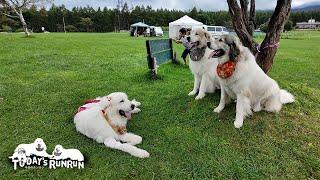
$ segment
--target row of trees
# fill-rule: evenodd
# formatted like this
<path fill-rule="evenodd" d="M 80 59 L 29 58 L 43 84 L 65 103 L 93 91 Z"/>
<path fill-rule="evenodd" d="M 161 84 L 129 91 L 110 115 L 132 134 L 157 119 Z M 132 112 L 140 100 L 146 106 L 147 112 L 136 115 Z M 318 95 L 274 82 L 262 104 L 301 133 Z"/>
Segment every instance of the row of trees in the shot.
<path fill-rule="evenodd" d="M 24 9 L 23 14 L 29 28 L 35 32 L 42 32 L 41 27 L 45 27 L 46 30 L 52 32 L 61 32 L 65 30 L 71 32 L 77 31 L 86 32 L 108 32 L 112 31 L 125 30 L 129 29 L 130 24 L 140 21 L 143 21 L 148 24 L 159 26 L 168 26 L 168 23 L 177 19 L 186 14 L 195 19 L 209 25 L 222 25 L 232 29 L 232 24 L 229 12 L 226 11 L 212 12 L 205 11 L 194 8 L 188 11 L 161 9 L 154 10 L 151 6 L 137 6 L 131 9 L 130 9 L 126 3 L 119 9 L 102 8 L 95 9 L 91 7 L 76 7 L 71 10 L 66 9 L 65 6 L 53 6 L 47 10 L 43 8 L 39 9 L 34 5 Z M 13 31 L 21 29 L 21 24 L 18 18 L 13 18 L 4 14 L 9 14 L 4 7 L 0 8 L 0 20 L 0 28 L 3 31 Z M 293 26 L 297 22 L 306 21 L 310 18 L 320 19 L 320 12 L 297 12 L 290 15 L 290 20 Z M 266 23 L 270 18 L 273 12 L 269 11 L 256 11 L 256 19 L 255 28 L 258 28 L 262 24 Z"/>

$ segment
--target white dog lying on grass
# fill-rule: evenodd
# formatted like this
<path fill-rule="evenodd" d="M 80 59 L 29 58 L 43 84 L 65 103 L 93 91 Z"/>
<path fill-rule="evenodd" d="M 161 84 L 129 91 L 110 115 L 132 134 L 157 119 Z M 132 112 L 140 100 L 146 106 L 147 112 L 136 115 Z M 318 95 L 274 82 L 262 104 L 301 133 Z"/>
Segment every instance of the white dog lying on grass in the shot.
<path fill-rule="evenodd" d="M 149 157 L 149 153 L 142 149 L 133 146 L 142 142 L 142 137 L 139 136 L 132 133 L 128 133 L 126 127 L 127 121 L 131 119 L 131 114 L 134 113 L 140 112 L 140 109 L 136 108 L 141 104 L 135 100 L 129 101 L 126 93 L 116 92 L 104 97 L 100 97 L 93 100 L 87 101 L 85 105 L 81 106 L 78 111 L 74 118 L 74 122 L 76 126 L 77 131 L 95 140 L 99 143 L 104 143 L 107 147 L 115 149 L 121 150 L 130 154 L 137 157 L 144 158 Z"/>
<path fill-rule="evenodd" d="M 32 143 L 28 144 L 21 144 L 17 146 L 12 157 L 11 155 L 11 158 L 19 157 L 23 155 L 24 156 L 29 156 L 33 155 L 45 157 L 52 157 L 46 152 L 47 148 L 47 147 L 43 140 L 44 139 L 38 138 Z"/>
<path fill-rule="evenodd" d="M 57 160 L 61 160 L 62 158 L 62 160 L 70 158 L 71 160 L 84 161 L 84 158 L 81 152 L 77 149 L 65 149 L 61 146 L 63 145 L 56 145 L 54 151 L 52 153 L 53 158 Z"/>

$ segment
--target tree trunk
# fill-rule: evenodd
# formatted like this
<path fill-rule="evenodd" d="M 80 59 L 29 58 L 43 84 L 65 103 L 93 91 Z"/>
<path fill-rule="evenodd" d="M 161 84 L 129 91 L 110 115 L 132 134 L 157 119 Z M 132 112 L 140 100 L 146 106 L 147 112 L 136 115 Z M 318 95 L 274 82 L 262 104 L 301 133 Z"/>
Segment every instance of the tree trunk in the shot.
<path fill-rule="evenodd" d="M 286 22 L 290 15 L 291 7 L 291 0 L 278 0 L 276 8 L 272 16 L 268 25 L 268 30 L 265 38 L 261 44 L 262 50 L 260 47 L 260 51 L 258 54 L 257 58 L 257 62 L 262 69 L 267 73 L 271 69 L 273 62 L 274 57 L 277 51 L 277 47 L 280 40 L 281 34 L 283 31 L 285 22 Z"/>
<path fill-rule="evenodd" d="M 283 30 L 285 22 L 286 22 L 290 15 L 291 7 L 291 0 L 277 0 L 277 4 L 274 12 L 269 22 L 268 26 L 268 30 L 266 34 L 265 38 L 260 46 L 254 41 L 253 36 L 253 29 L 255 25 L 255 0 L 251 0 L 250 6 L 250 15 L 248 16 L 247 10 L 248 0 L 240 0 L 241 8 L 238 4 L 237 0 L 227 0 L 230 14 L 232 19 L 233 26 L 237 34 L 243 45 L 249 48 L 253 54 L 257 54 L 256 60 L 259 66 L 267 73 L 269 72 L 272 66 L 274 57 L 276 53 L 281 34 Z"/>
<path fill-rule="evenodd" d="M 18 12 L 16 10 L 16 13 L 18 16 L 23 27 L 23 31 L 24 30 L 26 36 L 29 37 L 31 35 L 26 23 L 21 10 Z"/>
<path fill-rule="evenodd" d="M 13 5 L 11 5 L 7 3 L 8 7 L 10 7 L 13 11 L 18 16 L 23 27 L 23 29 L 25 33 L 26 36 L 29 37 L 31 35 L 26 23 L 25 18 L 24 20 L 23 14 L 21 9 L 15 9 L 17 8 Z"/>

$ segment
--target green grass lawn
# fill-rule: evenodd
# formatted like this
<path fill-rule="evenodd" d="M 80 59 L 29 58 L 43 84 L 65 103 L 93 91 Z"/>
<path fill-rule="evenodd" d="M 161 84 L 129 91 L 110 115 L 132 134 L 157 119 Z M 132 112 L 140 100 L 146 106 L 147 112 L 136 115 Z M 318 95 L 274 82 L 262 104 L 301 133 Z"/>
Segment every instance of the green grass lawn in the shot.
<path fill-rule="evenodd" d="M 25 178 L 50 178 L 63 179 L 67 178 L 144 179 L 192 179 L 216 178 L 223 179 L 294 178 L 320 178 L 320 32 L 304 33 L 296 32 L 294 36 L 288 35 L 282 40 L 270 76 L 296 97 L 296 102 L 285 106 L 279 114 L 260 112 L 245 120 L 244 125 L 240 130 L 234 128 L 233 123 L 235 116 L 235 104 L 230 105 L 219 115 L 213 112 L 214 107 L 219 104 L 220 93 L 207 95 L 203 100 L 197 101 L 187 95 L 193 86 L 193 77 L 189 69 L 182 65 L 164 64 L 159 69 L 160 78 L 156 80 L 149 79 L 146 59 L 145 38 L 132 38 L 125 34 L 108 33 L 104 34 L 87 33 L 65 34 L 59 33 L 35 34 L 33 38 L 22 38 L 22 34 L 0 34 L 0 96 L 4 98 L 0 102 L 0 179 Z M 74 111 L 87 99 L 108 94 L 115 91 L 125 91 L 131 98 L 135 98 L 142 103 L 142 112 L 134 116 L 127 129 L 145 138 L 142 144 L 137 146 L 149 151 L 151 155 L 149 159 L 139 159 L 119 151 L 109 149 L 76 132 L 73 120 Z M 48 153 L 52 152 L 55 144 L 61 144 L 66 148 L 78 148 L 87 158 L 84 169 L 19 169 L 15 171 L 8 158 L 19 143 L 32 143 L 38 137 L 43 138 L 48 147 Z M 174 45 L 180 56 L 183 47 Z"/>

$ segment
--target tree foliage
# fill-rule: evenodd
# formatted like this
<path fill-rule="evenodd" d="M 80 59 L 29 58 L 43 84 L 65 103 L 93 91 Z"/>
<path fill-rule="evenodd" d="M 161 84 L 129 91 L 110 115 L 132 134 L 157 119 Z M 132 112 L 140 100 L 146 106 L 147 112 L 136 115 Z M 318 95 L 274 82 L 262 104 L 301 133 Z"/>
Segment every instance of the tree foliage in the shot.
<path fill-rule="evenodd" d="M 54 32 L 63 31 L 63 17 L 67 27 L 70 27 L 70 31 L 93 32 L 108 32 L 115 31 L 115 27 L 117 26 L 118 22 L 116 15 L 116 9 L 102 8 L 95 9 L 91 7 L 75 7 L 69 10 L 64 5 L 58 6 L 53 5 L 48 9 L 40 8 L 42 7 L 33 5 L 23 10 L 23 14 L 27 23 L 29 28 L 34 32 L 42 32 L 41 27 L 45 27 L 46 31 Z M 186 14 L 195 19 L 209 25 L 221 25 L 231 29 L 233 28 L 229 13 L 225 11 L 210 12 L 194 8 L 188 11 L 161 9 L 154 9 L 150 6 L 136 6 L 133 8 L 129 8 L 128 4 L 124 4 L 121 11 L 120 28 L 122 30 L 128 30 L 131 24 L 141 21 L 151 25 L 166 27 L 168 26 L 169 22 L 176 20 Z M 296 22 L 306 21 L 312 17 L 320 21 L 320 12 L 297 12 L 291 14 L 290 19 L 295 27 Z M 21 25 L 19 19 L 10 17 L 0 14 L 0 30 L 2 24 L 11 27 L 12 31 L 21 28 Z M 255 27 L 257 28 L 262 24 L 266 23 L 272 14 L 272 11 L 256 11 L 256 23 Z M 92 24 L 88 28 L 81 23 L 81 18 L 91 18 Z M 0 12 L 7 12 L 6 8 L 0 6 Z"/>

